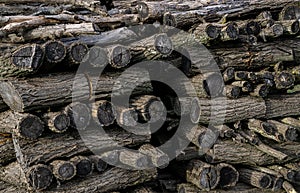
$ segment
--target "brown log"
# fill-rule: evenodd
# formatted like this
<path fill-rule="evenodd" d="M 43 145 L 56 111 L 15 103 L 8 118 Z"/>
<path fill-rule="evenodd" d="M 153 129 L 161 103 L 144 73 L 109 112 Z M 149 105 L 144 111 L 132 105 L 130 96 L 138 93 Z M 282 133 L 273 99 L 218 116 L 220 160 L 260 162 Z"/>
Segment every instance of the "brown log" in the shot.
<path fill-rule="evenodd" d="M 44 52 L 40 45 L 34 44 L 30 44 L 32 45 L 28 45 L 20 46 L 15 49 L 11 50 L 11 53 L 3 56 L 1 58 L 1 69 L 0 73 L 1 77 L 18 76 L 23 76 L 36 73 L 38 70 L 42 65 L 43 60 L 44 56 Z"/>
<path fill-rule="evenodd" d="M 299 132 L 300 126 L 300 120 L 295 118 L 290 117 L 286 117 L 286 118 L 281 119 L 281 122 L 292 126 L 293 127 L 297 128 Z"/>
<path fill-rule="evenodd" d="M 44 125 L 42 121 L 36 116 L 31 114 L 27 114 L 27 113 L 23 114 L 15 112 L 9 110 L 9 111 L 4 112 L 0 113 L 1 121 L 1 125 L 0 129 L 1 133 L 14 133 L 15 135 L 29 139 L 36 139 L 42 135 L 44 131 Z"/>
<path fill-rule="evenodd" d="M 279 133 L 283 136 L 285 141 L 296 141 L 298 136 L 297 131 L 297 129 L 291 126 L 281 123 L 277 121 L 272 120 L 268 120 L 267 122 L 274 125 L 278 133 Z"/>
<path fill-rule="evenodd" d="M 132 55 L 131 50 L 124 46 L 120 45 L 112 45 L 107 47 L 106 47 L 105 51 L 107 52 L 107 56 L 108 62 L 112 67 L 118 69 L 126 67 L 130 62 L 132 57 Z"/>
<path fill-rule="evenodd" d="M 42 120 L 44 121 L 50 130 L 56 133 L 63 133 L 67 131 L 70 125 L 70 120 L 69 116 L 65 113 L 60 111 L 56 112 L 48 112 L 41 115 Z"/>
<path fill-rule="evenodd" d="M 60 160 L 56 160 L 50 163 L 50 164 L 52 172 L 55 178 L 59 179 L 58 180 L 64 181 L 71 180 L 74 176 L 75 178 L 76 173 L 77 173 L 75 164 L 69 161 Z"/>
<path fill-rule="evenodd" d="M 283 184 L 283 189 L 288 193 L 296 193 L 298 192 L 294 189 L 293 184 L 292 186 L 289 182 L 285 181 Z"/>
<path fill-rule="evenodd" d="M 204 44 L 208 44 L 210 41 L 215 40 L 220 37 L 221 33 L 221 29 L 219 27 L 212 24 L 200 24 L 193 32 L 193 33 L 195 36 L 196 40 Z"/>
<path fill-rule="evenodd" d="M 72 162 L 76 168 L 76 175 L 80 177 L 85 177 L 92 174 L 94 166 L 93 162 L 87 157 L 83 156 L 76 156 L 72 158 L 71 157 L 70 162 Z"/>
<path fill-rule="evenodd" d="M 70 120 L 70 127 L 71 127 L 78 130 L 84 130 L 89 126 L 91 118 L 91 113 L 89 108 L 86 104 L 78 102 L 75 102 L 65 107 L 65 112 L 69 118 Z"/>
<path fill-rule="evenodd" d="M 22 188 L 20 188 L 16 186 L 10 184 L 2 181 L 0 181 L 0 191 L 2 191 L 8 193 L 13 193 L 17 192 L 20 193 L 27 193 L 27 191 Z"/>
<path fill-rule="evenodd" d="M 86 58 L 85 58 L 89 51 L 88 47 L 85 43 L 79 42 L 75 42 L 68 46 L 67 51 L 68 65 L 67 63 L 68 68 L 74 69 L 75 68 L 79 66 Z"/>
<path fill-rule="evenodd" d="M 237 22 L 237 26 L 238 24 L 240 34 L 252 35 L 257 36 L 261 31 L 261 26 L 259 22 L 254 20 L 248 20 L 244 21 L 241 21 Z"/>
<path fill-rule="evenodd" d="M 168 166 L 170 160 L 169 159 L 168 155 L 164 153 L 164 152 L 157 148 L 156 148 L 149 144 L 144 144 L 146 145 L 142 145 L 139 149 L 139 152 L 150 157 L 151 162 L 155 167 L 164 168 Z"/>
<path fill-rule="evenodd" d="M 290 169 L 287 168 L 282 166 L 276 165 L 271 166 L 267 167 L 270 168 L 272 170 L 279 172 L 284 178 L 286 180 L 292 183 L 293 183 L 297 182 L 296 175 L 297 175 L 297 171 Z"/>
<path fill-rule="evenodd" d="M 83 180 L 79 178 L 79 179 L 74 180 L 64 183 L 59 186 L 53 188 L 49 193 L 53 191 L 56 192 L 68 192 L 76 190 L 76 192 L 81 193 L 90 192 L 94 192 L 96 191 L 100 193 L 108 192 L 116 190 L 120 190 L 146 182 L 154 179 L 157 175 L 157 170 L 155 169 L 138 171 L 132 170 L 127 170 L 119 168 L 113 168 L 108 170 L 101 174 L 93 174 L 87 177 Z"/>
<path fill-rule="evenodd" d="M 14 136 L 13 138 L 15 149 L 18 155 L 17 158 L 21 164 L 24 169 L 32 165 L 40 163 L 48 163 L 55 160 L 60 159 L 72 158 L 73 156 L 87 154 L 91 154 L 91 149 L 95 152 L 100 155 L 108 151 L 124 146 L 132 147 L 140 144 L 149 142 L 151 136 L 140 136 L 136 135 L 120 130 L 120 131 L 111 129 L 107 133 L 108 136 L 106 136 L 102 133 L 97 135 L 98 128 L 93 131 L 90 127 L 89 130 L 90 134 L 84 133 L 83 135 L 85 140 L 83 142 L 79 137 L 81 136 L 74 136 L 67 133 L 61 134 L 54 134 L 46 136 L 37 140 L 30 141 L 18 138 Z"/>
<path fill-rule="evenodd" d="M 243 182 L 259 188 L 266 189 L 270 187 L 272 179 L 271 178 L 268 174 L 252 170 L 243 168 L 239 169 L 238 170 L 240 174 L 240 181 L 242 181 Z"/>
<path fill-rule="evenodd" d="M 116 120 L 118 124 L 122 127 L 133 127 L 137 125 L 138 119 L 138 112 L 133 108 L 117 107 L 116 110 L 117 115 L 116 116 Z"/>
<path fill-rule="evenodd" d="M 23 187 L 28 190 L 43 190 L 50 186 L 51 185 L 53 176 L 50 169 L 45 165 L 39 164 L 31 167 L 26 170 L 22 169 L 19 163 L 15 162 L 14 162 L 9 165 L 1 168 L 0 172 L 1 180 L 19 187 Z"/>
<path fill-rule="evenodd" d="M 220 38 L 223 42 L 224 41 L 237 40 L 239 37 L 239 30 L 237 24 L 233 22 L 231 22 L 227 24 L 221 29 L 221 33 Z"/>
<path fill-rule="evenodd" d="M 294 35 L 299 33 L 300 29 L 299 21 L 297 20 L 288 20 L 284 21 L 281 21 L 277 23 L 280 24 L 283 26 L 284 30 L 284 34 L 287 35 Z"/>
<path fill-rule="evenodd" d="M 199 148 L 195 146 L 190 146 L 185 149 L 176 157 L 176 161 L 188 161 L 194 159 L 199 159 L 203 157 L 202 153 L 200 156 L 199 152 Z"/>
<path fill-rule="evenodd" d="M 282 24 L 277 24 L 279 23 L 275 24 L 269 27 L 264 28 L 259 35 L 265 42 L 269 40 L 269 39 L 276 38 L 277 38 L 283 35 L 284 33 L 284 28 Z"/>
<path fill-rule="evenodd" d="M 115 115 L 116 111 L 112 104 L 108 101 L 104 100 L 99 100 L 101 101 L 96 101 L 96 102 L 92 104 L 92 116 L 95 122 L 101 125 L 102 126 L 108 126 L 113 124 L 116 118 Z"/>
<path fill-rule="evenodd" d="M 206 154 L 206 158 L 209 163 L 217 163 L 224 162 L 232 164 L 254 165 L 260 165 L 258 166 L 277 164 L 286 163 L 292 160 L 296 159 L 298 153 L 292 146 L 288 144 L 284 144 L 278 145 L 272 144 L 272 148 L 278 151 L 284 152 L 287 156 L 285 160 L 280 160 L 263 152 L 259 150 L 255 147 L 245 143 L 228 141 L 219 141 L 214 144 L 213 148 Z M 292 144 L 295 145 L 295 143 Z"/>

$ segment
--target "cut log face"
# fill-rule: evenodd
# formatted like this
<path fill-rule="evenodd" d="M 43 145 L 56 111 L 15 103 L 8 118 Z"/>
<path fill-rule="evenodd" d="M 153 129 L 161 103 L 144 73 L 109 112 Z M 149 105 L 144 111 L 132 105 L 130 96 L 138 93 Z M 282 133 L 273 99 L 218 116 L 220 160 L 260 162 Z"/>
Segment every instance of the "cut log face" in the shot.
<path fill-rule="evenodd" d="M 47 125 L 50 130 L 57 133 L 62 133 L 66 132 L 70 125 L 70 119 L 68 115 L 66 113 L 62 112 L 49 112 L 47 113 L 46 113 L 41 116 L 43 119 L 43 120 Z"/>
<path fill-rule="evenodd" d="M 115 116 L 115 110 L 113 106 L 109 101 L 108 101 L 103 100 L 95 102 L 92 106 L 93 106 L 92 111 L 92 115 L 95 121 L 102 126 L 108 126 L 114 123 L 116 117 Z"/>
<path fill-rule="evenodd" d="M 84 61 L 84 58 L 85 60 L 87 53 L 88 55 L 89 50 L 86 44 L 80 42 L 76 42 L 72 44 L 68 47 L 68 54 L 70 59 L 72 63 L 77 64 L 77 65 Z"/>
<path fill-rule="evenodd" d="M 89 125 L 91 117 L 91 113 L 90 110 L 87 105 L 79 102 L 75 102 L 67 106 L 65 110 L 66 114 L 69 116 L 70 120 L 70 126 L 73 128 L 80 130 L 84 130 Z"/>
<path fill-rule="evenodd" d="M 32 167 L 31 167 L 29 171 L 27 172 L 26 173 L 26 177 L 27 175 L 29 185 L 35 190 L 43 190 L 50 186 L 50 185 L 52 182 L 53 176 L 51 171 L 47 166 L 43 165 L 36 165 Z"/>
<path fill-rule="evenodd" d="M 107 47 L 108 57 L 110 62 L 109 62 L 111 66 L 118 69 L 118 68 L 122 68 L 127 66 L 130 62 L 131 58 L 131 54 L 129 49 L 124 46 L 120 45 L 115 45 L 117 46 L 112 46 L 108 48 Z"/>
<path fill-rule="evenodd" d="M 90 158 L 89 159 L 93 162 L 94 166 L 94 167 L 97 171 L 101 173 L 105 171 L 107 169 L 108 165 L 101 157 L 102 156 L 93 155 L 88 157 Z"/>
<path fill-rule="evenodd" d="M 216 166 L 219 171 L 220 175 L 220 181 L 218 186 L 222 189 L 229 187 L 234 187 L 238 181 L 239 177 L 239 174 L 237 170 L 232 166 L 228 164 L 220 163 L 222 164 L 220 164 Z"/>
<path fill-rule="evenodd" d="M 94 166 L 92 162 L 87 157 L 81 156 L 76 156 L 69 160 L 76 166 L 76 175 L 80 177 L 85 177 L 89 175 L 93 172 L 93 168 Z"/>
<path fill-rule="evenodd" d="M 267 174 L 260 172 L 255 171 L 248 169 L 240 169 L 238 170 L 240 174 L 240 179 L 241 181 L 259 188 L 263 188 L 265 189 L 270 187 L 272 181 L 271 177 Z"/>
<path fill-rule="evenodd" d="M 47 41 L 43 46 L 45 50 L 45 56 L 46 62 L 53 63 L 57 63 L 61 62 L 65 58 L 67 51 L 65 46 L 62 42 L 58 41 Z"/>
<path fill-rule="evenodd" d="M 55 177 L 60 180 L 63 181 L 69 180 L 76 176 L 76 166 L 71 162 L 69 161 L 57 160 L 55 161 L 54 161 L 50 164 L 52 168 L 52 171 Z"/>
<path fill-rule="evenodd" d="M 299 19 L 300 15 L 300 8 L 298 4 L 296 2 L 295 5 L 291 4 L 292 5 L 287 5 L 287 6 L 283 8 L 279 15 L 279 20 L 288 20 Z"/>

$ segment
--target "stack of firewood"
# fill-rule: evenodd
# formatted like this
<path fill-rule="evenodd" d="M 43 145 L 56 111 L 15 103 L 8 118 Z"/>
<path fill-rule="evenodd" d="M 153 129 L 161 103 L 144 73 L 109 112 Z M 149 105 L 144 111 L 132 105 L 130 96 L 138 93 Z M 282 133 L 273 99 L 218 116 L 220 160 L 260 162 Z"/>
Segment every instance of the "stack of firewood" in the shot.
<path fill-rule="evenodd" d="M 239 0 L 221 1 L 190 0 L 186 1 L 172 0 L 159 1 L 87 0 L 0 0 L 0 96 L 0 192 L 120 192 L 147 193 L 164 192 L 197 193 L 210 191 L 217 192 L 282 192 L 295 193 L 300 191 L 300 51 L 298 47 L 300 40 L 300 2 L 294 0 L 262 1 Z M 182 71 L 195 88 L 195 95 L 180 77 L 167 77 L 172 68 L 164 69 L 157 63 L 157 69 L 151 71 L 141 68 L 134 71 L 125 70 L 143 61 L 163 61 Z M 172 146 L 176 155 L 175 159 L 158 147 L 173 137 L 183 117 L 187 118 L 193 128 L 182 133 Z M 169 78 L 184 92 L 185 97 L 180 97 L 169 87 L 157 81 L 149 81 L 145 75 L 151 78 L 153 75 Z M 199 55 L 194 51 L 191 39 L 207 48 L 211 56 Z M 121 98 L 130 94 L 130 105 L 126 107 L 112 102 L 113 97 Z M 156 129 L 140 128 L 140 124 L 147 123 L 154 124 L 161 121 L 166 117 L 161 127 Z M 176 148 L 180 145 L 182 139 L 190 141 L 188 147 L 178 152 Z M 216 63 L 218 69 L 211 70 L 212 63 Z M 132 133 L 123 128 L 135 128 Z M 120 76 L 125 77 L 124 81 L 117 80 Z M 106 134 L 99 132 L 101 126 Z M 101 76 L 96 72 L 103 69 Z M 120 146 L 129 148 L 121 151 Z M 92 147 L 97 147 L 97 155 Z M 134 154 L 130 149 L 140 152 Z M 83 137 L 82 132 L 89 135 Z"/>

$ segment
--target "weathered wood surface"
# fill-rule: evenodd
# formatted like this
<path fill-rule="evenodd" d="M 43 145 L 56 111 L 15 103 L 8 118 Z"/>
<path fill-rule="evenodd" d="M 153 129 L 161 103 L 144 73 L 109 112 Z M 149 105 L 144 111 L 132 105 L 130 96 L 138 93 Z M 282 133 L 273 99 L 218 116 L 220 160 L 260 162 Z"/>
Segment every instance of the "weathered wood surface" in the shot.
<path fill-rule="evenodd" d="M 1 137 L 0 140 L 0 153 L 1 151 L 0 158 L 0 166 L 2 166 L 6 165 L 10 163 L 16 159 L 16 155 L 12 141 L 12 138 L 8 137 Z"/>

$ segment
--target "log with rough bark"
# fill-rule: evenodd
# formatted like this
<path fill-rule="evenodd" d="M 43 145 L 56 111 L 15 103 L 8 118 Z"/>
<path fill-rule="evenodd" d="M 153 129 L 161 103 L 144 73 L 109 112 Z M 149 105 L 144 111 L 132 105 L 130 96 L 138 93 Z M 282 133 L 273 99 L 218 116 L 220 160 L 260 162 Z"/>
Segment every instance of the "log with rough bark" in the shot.
<path fill-rule="evenodd" d="M 24 170 L 22 168 L 18 162 L 14 162 L 4 167 L 1 167 L 0 172 L 1 180 L 19 187 L 22 187 L 28 190 L 36 191 L 43 190 L 49 187 L 52 182 L 53 176 L 51 171 L 48 166 L 40 164 L 36 165 L 33 166 Z"/>
<path fill-rule="evenodd" d="M 119 159 L 120 163 L 125 165 L 126 168 L 136 170 L 141 170 L 145 169 L 150 166 L 150 161 L 148 155 L 139 152 L 128 150 L 121 150 L 119 155 Z"/>
<path fill-rule="evenodd" d="M 82 134 L 84 141 L 80 139 L 80 136 L 74 136 L 69 133 L 59 134 L 52 134 L 44 137 L 37 140 L 30 141 L 26 140 L 13 136 L 13 140 L 18 161 L 21 163 L 22 167 L 26 168 L 32 165 L 39 163 L 48 163 L 57 159 L 70 158 L 76 155 L 91 154 L 91 150 L 95 153 L 100 155 L 105 152 L 111 150 L 124 146 L 130 147 L 149 142 L 150 140 L 150 136 L 142 136 L 136 135 L 120 130 L 110 130 L 106 132 L 107 136 L 102 133 L 101 134 L 97 133 L 98 129 L 95 129 L 95 131 L 88 129 L 91 134 Z"/>
<path fill-rule="evenodd" d="M 31 114 L 25 113 L 25 114 L 14 112 L 10 110 L 5 112 L 0 113 L 1 126 L 0 129 L 1 133 L 14 133 L 15 135 L 29 139 L 36 139 L 42 135 L 44 131 L 44 124 L 39 117 L 36 116 Z"/>
<path fill-rule="evenodd" d="M 198 26 L 196 28 L 193 32 L 197 41 L 204 44 L 208 44 L 210 41 L 215 40 L 219 38 L 221 34 L 221 29 L 218 27 L 214 25 L 209 23 L 204 23 L 206 24 L 201 24 Z"/>
<path fill-rule="evenodd" d="M 224 162 L 232 164 L 254 165 L 259 165 L 259 166 L 276 164 L 287 163 L 292 160 L 298 160 L 299 153 L 295 148 L 300 145 L 296 143 L 279 144 L 281 145 L 275 144 L 271 144 L 272 148 L 278 151 L 284 152 L 287 156 L 283 161 L 259 150 L 255 147 L 248 144 L 235 141 L 230 141 L 220 141 L 216 142 L 211 150 L 206 154 L 206 158 L 209 163 L 217 163 Z"/>
<path fill-rule="evenodd" d="M 270 87 L 268 85 L 264 84 L 260 84 L 256 86 L 252 92 L 250 92 L 250 96 L 257 97 L 259 97 L 266 98 L 270 92 Z"/>
<path fill-rule="evenodd" d="M 0 166 L 6 165 L 10 163 L 16 159 L 16 155 L 12 141 L 12 139 L 8 137 L 1 137 L 0 140 L 0 149 L 1 153 L 0 158 Z"/>
<path fill-rule="evenodd" d="M 90 109 L 86 104 L 79 102 L 74 102 L 67 106 L 66 106 L 64 111 L 67 116 L 69 117 L 70 123 L 70 127 L 74 129 L 80 130 L 84 130 L 89 126 L 91 118 L 91 114 Z"/>
<path fill-rule="evenodd" d="M 37 76 L 33 78 L 23 79 L 13 79 L 1 81 L 0 86 L 0 91 L 3 99 L 13 111 L 21 112 L 34 110 L 57 106 L 63 106 L 64 104 L 68 104 L 73 101 L 85 101 L 90 98 L 98 99 L 110 97 L 114 87 L 113 96 L 118 96 L 131 93 L 133 91 L 132 95 L 147 94 L 152 92 L 152 87 L 149 81 L 149 73 L 142 69 L 134 69 L 122 73 L 123 80 L 117 80 L 121 73 L 111 73 L 108 75 L 97 76 L 78 73 L 79 74 L 69 73 L 61 73 Z M 146 83 L 136 89 L 135 88 L 137 83 Z"/>
<path fill-rule="evenodd" d="M 70 117 L 64 112 L 59 111 L 55 112 L 48 112 L 41 115 L 41 118 L 44 122 L 48 128 L 49 129 L 54 132 L 57 133 L 63 133 L 67 131 L 70 125 Z"/>
<path fill-rule="evenodd" d="M 148 144 L 144 144 L 139 148 L 139 152 L 140 152 L 145 155 L 146 155 L 150 158 L 151 162 L 152 165 L 156 167 L 163 168 L 167 167 L 170 161 L 168 155 L 162 151 L 158 148 L 151 146 L 153 145 Z"/>
<path fill-rule="evenodd" d="M 67 192 L 77 190 L 75 191 L 79 193 L 92 192 L 90 193 L 96 192 L 101 193 L 108 192 L 116 190 L 123 189 L 155 179 L 157 175 L 157 169 L 145 170 L 140 171 L 138 170 L 127 170 L 119 168 L 113 168 L 108 170 L 101 174 L 93 174 L 89 176 L 84 179 L 78 179 L 63 183 L 59 186 L 54 187 L 49 193 L 53 191 L 56 192 Z M 47 192 L 49 191 L 44 191 Z"/>
<path fill-rule="evenodd" d="M 76 168 L 76 175 L 80 177 L 85 177 L 92 174 L 94 166 L 93 162 L 87 157 L 83 156 L 76 156 L 72 158 L 71 157 L 70 162 L 73 163 Z"/>
<path fill-rule="evenodd" d="M 64 4 L 78 6 L 85 8 L 98 14 L 105 16 L 106 14 L 103 9 L 100 5 L 100 2 L 91 0 L 83 1 L 85 0 L 60 0 L 55 2 L 48 0 L 36 0 L 38 1 L 30 0 L 24 0 L 26 1 L 20 0 L 15 0 L 11 1 L 5 0 L 1 0 L 0 3 L 8 4 L 16 4 L 33 3 L 37 3 L 56 4 Z"/>
<path fill-rule="evenodd" d="M 281 122 L 292 126 L 298 129 L 299 132 L 300 128 L 300 120 L 295 118 L 290 117 L 286 117 L 286 118 L 281 119 Z"/>
<path fill-rule="evenodd" d="M 271 177 L 267 174 L 262 172 L 259 172 L 254 170 L 243 168 L 238 169 L 238 170 L 240 174 L 240 181 L 242 181 L 243 182 L 259 188 L 266 189 L 270 187 L 271 185 L 271 181 L 272 181 Z"/>
<path fill-rule="evenodd" d="M 52 172 L 55 178 L 56 178 L 61 181 L 72 180 L 70 179 L 74 178 L 77 172 L 75 164 L 69 161 L 61 160 L 56 160 L 52 162 L 51 161 L 50 165 Z"/>
<path fill-rule="evenodd" d="M 89 160 L 91 160 L 94 166 L 94 169 L 97 171 L 101 173 L 105 171 L 108 167 L 107 161 L 106 163 L 101 157 L 102 155 L 103 157 L 103 153 L 101 156 L 95 155 L 93 155 L 89 156 Z"/>
<path fill-rule="evenodd" d="M 104 100 L 99 100 L 101 101 L 96 101 L 96 102 L 92 104 L 92 116 L 95 122 L 99 124 L 101 125 L 99 126 L 109 126 L 113 124 L 116 118 L 115 115 L 116 111 L 114 106 L 113 106 L 111 102 Z"/>
<path fill-rule="evenodd" d="M 1 60 L 1 66 L 0 75 L 1 77 L 18 76 L 23 76 L 36 73 L 42 65 L 44 57 L 44 52 L 41 46 L 40 46 L 36 44 L 32 44 L 30 45 L 16 46 L 18 47 L 12 49 L 9 53 L 2 56 L 0 60 Z"/>
<path fill-rule="evenodd" d="M 268 167 L 270 169 L 278 172 L 282 175 L 284 179 L 292 183 L 297 183 L 297 171 L 296 171 L 292 169 L 287 168 L 287 167 L 277 165 L 273 165 Z"/>
<path fill-rule="evenodd" d="M 286 6 L 285 6 L 279 14 L 279 20 L 281 21 L 288 20 L 299 19 L 300 8 L 298 2 L 295 2 L 290 4 Z"/>

